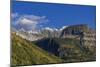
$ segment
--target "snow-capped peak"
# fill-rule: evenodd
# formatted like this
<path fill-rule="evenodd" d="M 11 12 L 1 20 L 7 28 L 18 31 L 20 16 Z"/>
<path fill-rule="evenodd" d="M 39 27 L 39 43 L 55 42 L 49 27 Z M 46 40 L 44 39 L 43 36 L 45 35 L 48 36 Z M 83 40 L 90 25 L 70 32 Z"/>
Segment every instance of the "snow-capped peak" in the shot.
<path fill-rule="evenodd" d="M 54 30 L 53 29 L 49 27 L 46 27 L 43 29 L 48 30 L 53 32 Z"/>
<path fill-rule="evenodd" d="M 67 27 L 69 26 L 63 26 L 63 27 L 59 29 L 55 28 L 45 27 L 44 30 L 48 30 L 53 32 L 54 31 L 61 31 Z"/>
<path fill-rule="evenodd" d="M 69 26 L 62 26 L 64 27 L 60 28 L 60 32 L 61 31 L 67 27 Z"/>
<path fill-rule="evenodd" d="M 21 31 L 26 32 L 24 28 L 22 28 L 20 29 L 18 30 Z"/>
<path fill-rule="evenodd" d="M 28 33 L 37 34 L 39 33 L 39 31 L 33 30 L 29 30 Z"/>

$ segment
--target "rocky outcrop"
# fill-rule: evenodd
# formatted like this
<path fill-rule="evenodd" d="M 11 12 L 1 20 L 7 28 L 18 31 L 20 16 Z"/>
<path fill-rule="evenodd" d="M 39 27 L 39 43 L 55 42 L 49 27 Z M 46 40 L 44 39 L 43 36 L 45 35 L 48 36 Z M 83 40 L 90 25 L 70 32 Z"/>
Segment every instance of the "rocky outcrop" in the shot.
<path fill-rule="evenodd" d="M 84 44 L 82 45 L 88 48 L 91 49 L 91 48 L 96 46 L 96 34 L 95 30 L 94 30 L 90 28 L 86 25 L 82 24 L 84 25 L 73 25 L 68 27 L 63 30 L 60 36 L 60 37 L 65 38 L 72 38 L 80 40 L 81 43 L 81 40 Z M 81 44 L 80 43 L 80 45 L 81 45 Z"/>

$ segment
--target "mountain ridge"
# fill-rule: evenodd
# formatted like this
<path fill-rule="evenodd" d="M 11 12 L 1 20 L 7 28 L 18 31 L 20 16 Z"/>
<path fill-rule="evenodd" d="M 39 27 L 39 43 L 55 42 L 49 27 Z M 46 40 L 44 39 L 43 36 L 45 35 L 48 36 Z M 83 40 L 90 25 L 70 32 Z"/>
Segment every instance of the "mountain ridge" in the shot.
<path fill-rule="evenodd" d="M 55 37 L 55 38 L 66 37 L 67 34 L 68 38 L 71 34 L 71 38 L 73 36 L 80 35 L 79 31 L 80 32 L 84 32 L 82 33 L 87 35 L 88 34 L 92 35 L 93 34 L 95 34 L 95 31 L 91 29 L 85 24 L 81 24 L 79 25 L 75 25 L 67 26 L 63 26 L 63 27 L 59 29 L 55 28 L 46 27 L 40 30 L 36 31 L 32 30 L 28 31 L 22 30 L 17 31 L 17 35 L 19 35 L 24 38 L 28 40 L 32 41 L 44 38 Z M 66 36 L 65 34 L 66 32 Z M 96 35 L 94 35 L 94 36 L 95 36 Z"/>

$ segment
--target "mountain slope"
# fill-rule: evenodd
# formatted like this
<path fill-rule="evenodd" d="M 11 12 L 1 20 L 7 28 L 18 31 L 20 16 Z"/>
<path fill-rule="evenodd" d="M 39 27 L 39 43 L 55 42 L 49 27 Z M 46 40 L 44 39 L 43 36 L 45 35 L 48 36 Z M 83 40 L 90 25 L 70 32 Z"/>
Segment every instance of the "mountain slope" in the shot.
<path fill-rule="evenodd" d="M 72 62 L 87 61 L 95 61 L 95 51 L 94 47 L 90 49 L 92 49 L 92 51 L 91 51 L 87 48 L 84 46 L 80 45 L 80 41 L 72 38 L 43 38 L 45 39 L 38 40 L 35 44 L 42 48 L 43 49 L 51 53 L 52 53 L 57 56 L 63 59 L 65 63 L 66 62 Z"/>
<path fill-rule="evenodd" d="M 12 33 L 12 54 L 11 58 L 12 58 L 11 60 L 11 64 L 14 65 L 25 65 L 40 64 L 55 63 L 59 63 L 63 61 L 61 59 L 57 57 L 52 54 L 48 53 L 35 45 L 31 43 L 31 42 L 21 38 L 22 37 L 17 36 L 16 33 Z"/>

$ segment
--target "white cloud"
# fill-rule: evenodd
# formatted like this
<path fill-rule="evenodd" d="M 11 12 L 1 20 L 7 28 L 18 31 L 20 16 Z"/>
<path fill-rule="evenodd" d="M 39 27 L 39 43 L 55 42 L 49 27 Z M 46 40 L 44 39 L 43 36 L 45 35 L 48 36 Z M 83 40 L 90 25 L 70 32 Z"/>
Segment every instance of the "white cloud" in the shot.
<path fill-rule="evenodd" d="M 18 13 L 13 13 L 12 12 L 11 17 L 14 18 L 18 17 Z"/>
<path fill-rule="evenodd" d="M 26 30 L 34 30 L 38 28 L 40 24 L 41 25 L 43 23 L 49 22 L 48 21 L 48 19 L 46 19 L 46 16 L 42 16 L 28 15 L 20 15 L 16 13 L 14 14 L 12 14 L 12 18 L 13 22 L 12 20 L 12 26 L 18 29 L 21 29 L 22 28 Z"/>
<path fill-rule="evenodd" d="M 21 18 L 16 22 L 18 22 L 24 25 L 36 24 L 39 23 L 37 21 L 25 18 Z"/>

